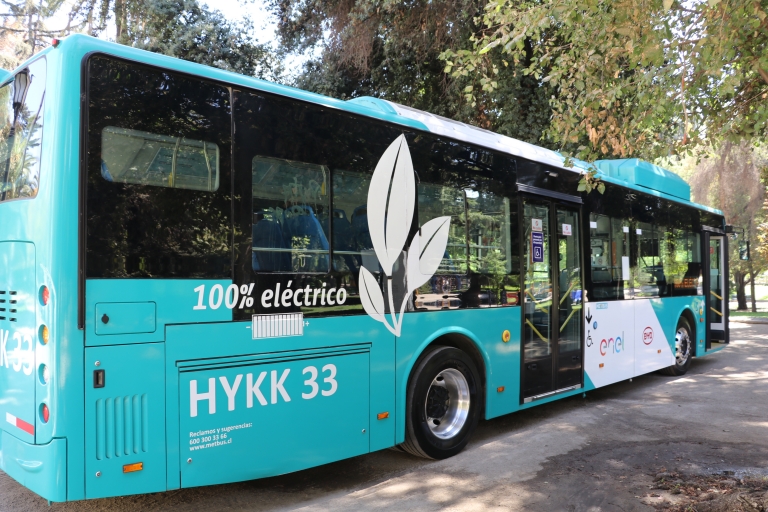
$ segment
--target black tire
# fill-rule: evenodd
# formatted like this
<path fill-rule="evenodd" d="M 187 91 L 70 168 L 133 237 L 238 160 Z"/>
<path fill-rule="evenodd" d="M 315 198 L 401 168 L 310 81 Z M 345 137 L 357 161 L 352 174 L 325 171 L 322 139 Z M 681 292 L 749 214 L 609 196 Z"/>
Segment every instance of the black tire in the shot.
<path fill-rule="evenodd" d="M 481 407 L 481 378 L 472 360 L 462 351 L 452 347 L 436 346 L 427 350 L 417 363 L 410 375 L 407 392 L 406 407 L 406 429 L 405 442 L 400 446 L 407 452 L 417 456 L 433 459 L 444 459 L 457 454 L 466 446 L 478 423 Z M 436 418 L 438 413 L 444 414 L 437 419 L 428 417 L 428 409 Z"/>
<path fill-rule="evenodd" d="M 692 329 L 686 318 L 681 317 L 678 322 L 676 330 L 676 361 L 673 365 L 661 370 L 661 373 L 672 376 L 681 376 L 685 374 L 690 367 L 695 348 L 694 338 L 692 336 Z"/>

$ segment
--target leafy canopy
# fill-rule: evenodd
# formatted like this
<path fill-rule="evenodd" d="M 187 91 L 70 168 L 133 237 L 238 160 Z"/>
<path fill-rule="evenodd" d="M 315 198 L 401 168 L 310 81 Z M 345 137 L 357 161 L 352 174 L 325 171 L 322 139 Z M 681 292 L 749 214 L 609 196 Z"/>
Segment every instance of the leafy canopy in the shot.
<path fill-rule="evenodd" d="M 486 93 L 497 88 L 499 69 L 493 55 L 501 55 L 505 64 L 522 65 L 525 74 L 552 86 L 557 92 L 550 97 L 552 120 L 544 135 L 560 148 L 575 143 L 579 158 L 637 155 L 652 158 L 705 140 L 754 138 L 766 135 L 768 108 L 768 0 L 702 1 L 681 2 L 676 0 L 549 0 L 531 1 L 491 0 L 485 7 L 471 49 L 448 49 L 440 55 L 453 77 L 477 72 L 481 77 L 478 85 L 466 90 L 466 99 L 475 102 L 480 91 Z"/>

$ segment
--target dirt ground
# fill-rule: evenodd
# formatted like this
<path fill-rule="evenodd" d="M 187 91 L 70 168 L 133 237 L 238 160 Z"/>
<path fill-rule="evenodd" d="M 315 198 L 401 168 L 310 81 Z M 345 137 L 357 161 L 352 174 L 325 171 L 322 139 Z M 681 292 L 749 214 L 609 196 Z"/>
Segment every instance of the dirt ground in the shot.
<path fill-rule="evenodd" d="M 0 511 L 176 510 L 180 511 L 343 510 L 422 510 L 631 511 L 768 512 L 768 324 L 731 324 L 732 344 L 725 350 L 694 361 L 688 374 L 680 379 L 652 374 L 587 393 L 586 398 L 575 397 L 481 423 L 467 450 L 446 461 L 428 461 L 388 450 L 284 476 L 255 481 L 104 500 L 47 505 L 45 501 L 0 472 Z"/>

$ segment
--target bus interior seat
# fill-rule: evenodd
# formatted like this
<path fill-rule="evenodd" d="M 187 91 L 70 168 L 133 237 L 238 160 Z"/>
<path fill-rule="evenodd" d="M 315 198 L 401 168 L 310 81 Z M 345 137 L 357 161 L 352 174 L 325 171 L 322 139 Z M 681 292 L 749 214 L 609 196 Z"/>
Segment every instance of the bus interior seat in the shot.
<path fill-rule="evenodd" d="M 333 242 L 335 250 L 344 251 L 354 251 L 355 249 L 353 228 L 344 210 L 339 208 L 332 211 L 333 226 Z M 340 256 L 350 271 L 356 276 L 361 265 L 361 257 L 357 255 L 344 254 Z M 328 233 L 328 220 L 324 219 L 323 226 L 324 230 Z M 334 259 L 334 270 L 342 270 L 337 263 L 338 260 Z"/>
<path fill-rule="evenodd" d="M 372 249 L 373 247 L 368 225 L 367 208 L 367 204 L 365 204 L 355 208 L 352 215 L 351 222 L 351 227 L 356 250 Z"/>
<path fill-rule="evenodd" d="M 284 236 L 286 244 L 289 248 L 293 248 L 293 239 L 295 238 L 308 240 L 308 244 L 302 249 L 322 250 L 329 251 L 329 244 L 320 222 L 315 215 L 314 211 L 310 205 L 294 205 L 283 211 L 284 219 Z M 309 265 L 313 268 L 307 268 L 301 269 L 308 271 L 327 271 L 327 255 L 322 255 L 318 258 L 314 258 L 315 254 L 310 254 L 309 260 L 314 262 Z"/>
<path fill-rule="evenodd" d="M 286 249 L 282 228 L 276 220 L 270 220 L 268 212 L 260 211 L 254 214 L 252 233 L 253 238 L 252 242 L 252 246 L 258 248 L 265 248 Z M 286 271 L 290 270 L 290 266 L 289 253 L 283 252 L 259 251 L 253 251 L 252 259 L 253 269 L 256 271 Z"/>

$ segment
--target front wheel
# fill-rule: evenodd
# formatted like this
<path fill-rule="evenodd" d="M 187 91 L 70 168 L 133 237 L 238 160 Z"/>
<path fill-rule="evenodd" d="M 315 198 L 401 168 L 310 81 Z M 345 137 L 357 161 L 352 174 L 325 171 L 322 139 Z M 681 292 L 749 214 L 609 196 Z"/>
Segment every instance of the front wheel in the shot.
<path fill-rule="evenodd" d="M 466 445 L 479 420 L 481 388 L 480 376 L 472 360 L 462 351 L 452 347 L 436 346 L 422 357 L 412 372 L 407 391 L 406 414 L 406 438 L 401 447 L 406 451 L 414 455 L 434 459 L 444 459 L 459 453 Z"/>
<path fill-rule="evenodd" d="M 673 376 L 683 376 L 688 370 L 692 361 L 694 347 L 692 339 L 692 330 L 687 320 L 681 316 L 676 330 L 675 341 L 675 364 L 662 370 L 663 373 Z"/>

